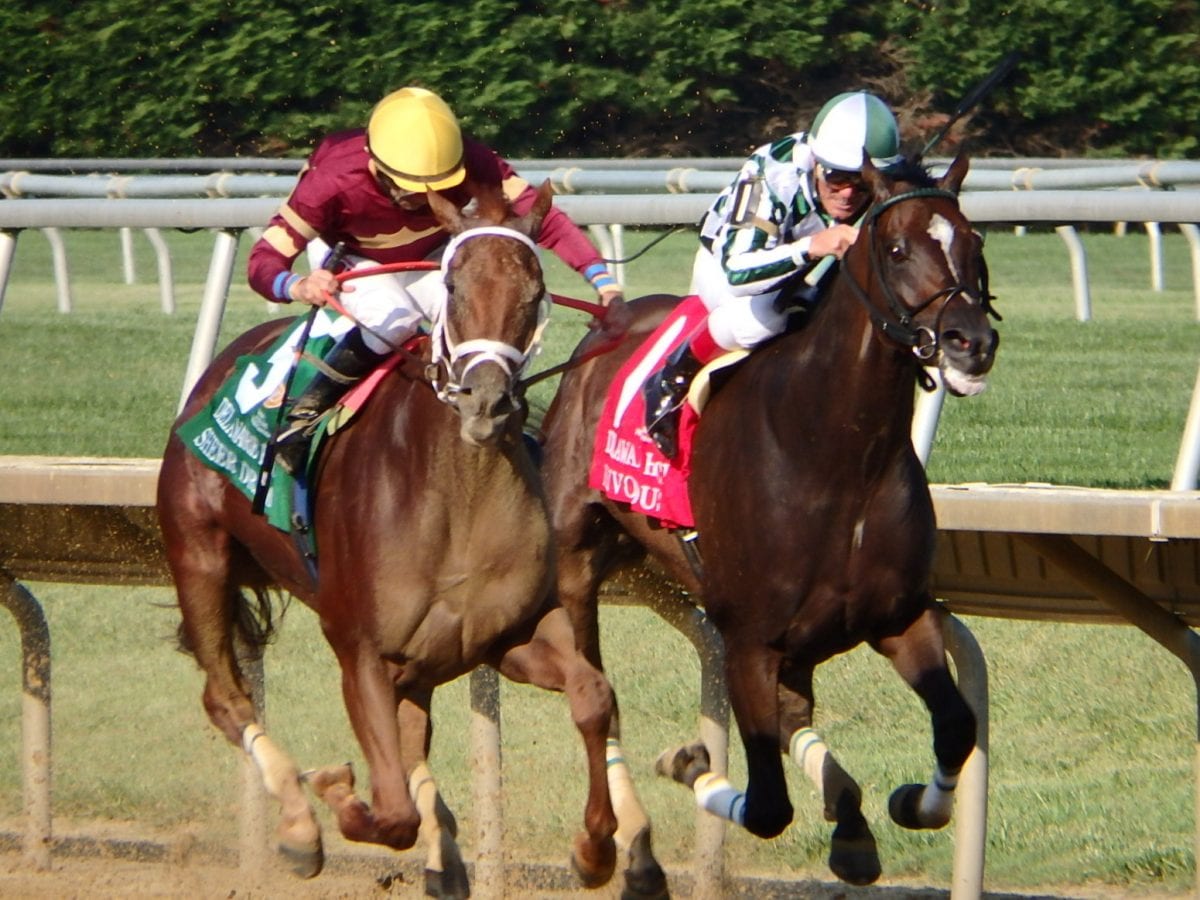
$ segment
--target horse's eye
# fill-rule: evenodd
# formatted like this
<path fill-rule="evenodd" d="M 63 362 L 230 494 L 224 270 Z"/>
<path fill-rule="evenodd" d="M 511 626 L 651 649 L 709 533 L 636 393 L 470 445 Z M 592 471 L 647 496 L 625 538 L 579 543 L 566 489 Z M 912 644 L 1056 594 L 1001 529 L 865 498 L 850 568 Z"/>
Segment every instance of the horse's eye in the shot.
<path fill-rule="evenodd" d="M 888 255 L 891 261 L 896 262 L 901 262 L 907 259 L 908 254 L 904 245 L 901 241 L 888 245 Z"/>

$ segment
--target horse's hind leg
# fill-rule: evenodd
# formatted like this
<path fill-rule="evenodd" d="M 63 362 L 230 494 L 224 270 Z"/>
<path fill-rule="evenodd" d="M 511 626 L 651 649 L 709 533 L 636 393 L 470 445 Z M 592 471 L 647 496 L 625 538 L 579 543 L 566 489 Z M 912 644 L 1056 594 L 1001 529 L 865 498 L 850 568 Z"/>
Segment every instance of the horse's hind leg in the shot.
<path fill-rule="evenodd" d="M 257 720 L 249 690 L 238 665 L 235 635 L 238 615 L 246 615 L 245 600 L 235 586 L 228 583 L 228 539 L 204 541 L 198 533 L 188 534 L 185 541 L 173 540 L 165 524 L 168 548 L 186 548 L 168 553 L 182 617 L 180 632 L 182 647 L 192 654 L 206 675 L 203 702 L 211 722 L 235 745 L 241 747 L 255 762 L 267 791 L 280 803 L 281 817 L 277 831 L 278 849 L 298 876 L 309 877 L 319 874 L 324 862 L 319 827 L 299 779 L 298 767 L 268 737 Z"/>
<path fill-rule="evenodd" d="M 568 616 L 561 607 L 554 607 L 542 618 L 530 640 L 505 650 L 495 665 L 499 671 L 512 680 L 566 693 L 572 717 L 585 745 L 589 786 L 584 815 L 584 832 L 575 839 L 573 861 L 582 882 L 589 888 L 601 886 L 609 881 L 615 868 L 616 852 L 613 838 L 617 825 L 607 778 L 606 742 L 614 706 L 613 692 L 605 676 L 578 652 Z"/>
<path fill-rule="evenodd" d="M 812 681 L 813 669 L 785 663 L 781 668 L 779 691 L 781 749 L 806 773 L 822 800 L 825 820 L 835 823 L 828 862 L 830 869 L 840 879 L 856 886 L 874 883 L 882 872 L 875 839 L 861 810 L 862 789 L 836 760 L 819 734 L 812 726 L 814 705 Z"/>
<path fill-rule="evenodd" d="M 909 829 L 937 829 L 947 824 L 952 814 L 954 793 L 960 772 L 975 745 L 976 719 L 950 674 L 945 655 L 942 627 L 944 611 L 932 605 L 901 635 L 880 640 L 875 648 L 889 659 L 897 671 L 921 698 L 930 712 L 936 767 L 930 783 L 903 785 L 894 791 L 889 801 L 889 813 L 896 823 Z"/>

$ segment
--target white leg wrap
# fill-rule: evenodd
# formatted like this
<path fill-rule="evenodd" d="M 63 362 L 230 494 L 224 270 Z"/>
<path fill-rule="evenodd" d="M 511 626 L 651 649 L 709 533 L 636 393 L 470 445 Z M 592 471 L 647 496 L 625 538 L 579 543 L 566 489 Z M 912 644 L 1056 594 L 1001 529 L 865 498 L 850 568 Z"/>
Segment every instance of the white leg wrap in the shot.
<path fill-rule="evenodd" d="M 929 817 L 941 818 L 950 814 L 952 809 L 954 794 L 957 785 L 958 775 L 947 775 L 939 767 L 935 767 L 933 777 L 922 793 L 919 809 L 919 814 L 922 819 Z"/>
<path fill-rule="evenodd" d="M 618 819 L 618 831 L 615 837 L 622 846 L 628 846 L 633 837 L 649 825 L 649 821 L 642 807 L 636 792 L 630 772 L 619 743 L 615 738 L 608 738 L 606 744 L 607 779 L 613 807 Z"/>
<path fill-rule="evenodd" d="M 420 817 L 419 832 L 427 847 L 426 868 L 433 871 L 443 871 L 441 840 L 441 824 L 438 820 L 436 808 L 437 798 L 437 788 L 431 772 L 426 763 L 422 762 L 416 765 L 410 773 L 408 781 L 409 791 Z"/>
<path fill-rule="evenodd" d="M 278 799 L 282 799 L 285 786 L 298 785 L 298 772 L 292 761 L 275 746 L 259 723 L 251 723 L 243 730 L 242 737 L 243 748 L 255 763 L 262 777 L 264 786 L 270 795 Z"/>
<path fill-rule="evenodd" d="M 422 762 L 417 764 L 410 773 L 408 781 L 410 795 L 422 819 L 435 818 L 435 804 L 437 793 L 437 788 L 431 773 L 426 763 Z"/>
<path fill-rule="evenodd" d="M 253 745 L 258 738 L 265 736 L 265 732 L 261 725 L 256 722 L 252 722 L 243 729 L 242 738 L 243 748 L 245 752 L 253 757 Z"/>
<path fill-rule="evenodd" d="M 801 729 L 795 732 L 790 739 L 790 758 L 800 767 L 819 790 L 824 790 L 824 763 L 829 754 L 827 745 L 818 733 L 812 727 Z"/>
<path fill-rule="evenodd" d="M 744 825 L 745 801 L 745 794 L 732 786 L 725 776 L 709 772 L 698 777 L 693 786 L 697 805 L 710 813 L 739 825 Z"/>

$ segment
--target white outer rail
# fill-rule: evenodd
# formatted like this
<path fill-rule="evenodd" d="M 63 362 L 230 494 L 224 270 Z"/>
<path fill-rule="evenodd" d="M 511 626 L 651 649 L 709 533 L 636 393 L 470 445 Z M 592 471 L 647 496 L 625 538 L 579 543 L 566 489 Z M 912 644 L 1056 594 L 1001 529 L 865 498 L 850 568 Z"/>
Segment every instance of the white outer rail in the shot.
<path fill-rule="evenodd" d="M 215 244 L 180 399 L 180 406 L 215 353 L 241 231 L 266 223 L 279 204 L 276 198 L 188 200 L 59 199 L 13 199 L 0 202 L 0 310 L 3 304 L 17 234 L 21 229 L 72 227 L 204 228 L 215 231 Z M 1198 321 L 1200 317 L 1200 214 L 1200 192 L 1012 191 L 1006 192 L 964 194 L 961 201 L 967 216 L 976 222 L 1032 222 L 1119 221 L 1178 222 L 1191 246 Z M 707 206 L 707 197 L 695 194 L 632 195 L 567 195 L 555 201 L 579 224 L 591 226 L 620 222 L 647 225 L 672 225 L 695 222 Z M 1199 376 L 1172 482 L 1174 490 L 1195 487 L 1200 477 L 1200 380 Z M 914 433 L 918 448 L 927 452 L 941 406 L 939 394 L 921 403 Z M 1073 254 L 1078 318 L 1091 314 L 1080 299 L 1081 283 L 1086 294 L 1086 263 L 1078 246 Z M 1073 231 L 1059 231 L 1070 241 Z"/>
<path fill-rule="evenodd" d="M 69 167 L 52 160 L 0 160 L 0 194 L 12 197 L 32 196 L 133 198 L 202 196 L 217 197 L 270 195 L 285 196 L 293 187 L 301 161 L 216 159 L 193 164 L 180 160 L 172 171 L 165 159 L 156 167 L 151 160 L 95 160 L 93 165 Z M 735 158 L 514 160 L 515 169 L 532 184 L 549 177 L 559 194 L 652 192 L 687 193 L 718 193 L 735 176 L 743 161 Z M 1176 160 L 1107 161 L 1099 165 L 1080 160 L 1008 159 L 974 159 L 963 188 L 967 191 L 1123 188 L 1170 188 L 1200 186 L 1200 161 Z M 931 170 L 939 173 L 946 164 L 931 160 Z M 201 167 L 208 174 L 194 174 Z M 60 174 L 65 169 L 77 174 Z"/>

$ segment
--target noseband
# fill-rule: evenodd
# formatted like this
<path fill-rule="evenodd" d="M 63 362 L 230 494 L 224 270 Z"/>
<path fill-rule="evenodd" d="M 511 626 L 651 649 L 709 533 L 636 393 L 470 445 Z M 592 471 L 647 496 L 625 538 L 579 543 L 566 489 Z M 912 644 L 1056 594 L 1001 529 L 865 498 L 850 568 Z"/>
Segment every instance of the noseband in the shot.
<path fill-rule="evenodd" d="M 490 362 L 499 366 L 505 372 L 508 393 L 512 393 L 518 379 L 540 347 L 540 340 L 549 316 L 550 298 L 546 293 L 539 303 L 537 325 L 526 347 L 522 349 L 506 342 L 484 338 L 459 341 L 452 336 L 447 317 L 449 297 L 432 326 L 432 356 L 427 375 L 439 398 L 452 407 L 456 407 L 458 397 L 470 392 L 461 385 L 467 374 L 477 366 Z M 521 232 L 501 226 L 485 226 L 465 230 L 452 238 L 444 250 L 441 265 L 444 276 L 448 278 L 453 257 L 465 242 L 475 237 L 494 236 L 515 240 L 525 245 L 537 256 L 539 251 L 535 242 Z"/>
<path fill-rule="evenodd" d="M 885 335 L 904 346 L 910 347 L 917 358 L 923 363 L 933 360 L 939 351 L 941 318 L 953 297 L 960 294 L 979 303 L 987 314 L 1000 318 L 990 304 L 993 295 L 989 294 L 986 264 L 981 258 L 980 284 L 974 288 L 964 284 L 952 284 L 934 293 L 915 306 L 908 306 L 901 302 L 885 278 L 878 279 L 888 305 L 890 317 L 873 304 L 864 290 L 847 271 L 845 275 L 854 293 L 864 306 L 873 324 Z M 882 249 L 876 238 L 876 226 L 881 215 L 890 208 L 904 201 L 924 198 L 948 199 L 957 205 L 957 194 L 940 188 L 918 188 L 889 198 L 872 206 L 864 217 L 872 269 L 877 274 L 883 271 Z M 915 317 L 940 300 L 941 304 L 936 317 L 934 328 L 914 324 Z"/>

